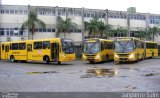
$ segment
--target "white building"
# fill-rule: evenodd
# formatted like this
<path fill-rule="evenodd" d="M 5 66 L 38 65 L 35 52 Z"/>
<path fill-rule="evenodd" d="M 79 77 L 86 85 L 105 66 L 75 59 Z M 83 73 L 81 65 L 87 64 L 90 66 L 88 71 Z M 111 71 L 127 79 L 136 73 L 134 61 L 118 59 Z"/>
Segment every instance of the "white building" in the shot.
<path fill-rule="evenodd" d="M 76 42 L 82 41 L 82 36 L 88 36 L 87 32 L 84 31 L 84 21 L 88 21 L 96 16 L 106 24 L 114 25 L 112 27 L 116 28 L 120 26 L 125 28 L 129 30 L 130 32 L 130 36 L 134 36 L 136 32 L 136 31 L 140 29 L 145 31 L 149 28 L 147 27 L 152 27 L 155 25 L 160 23 L 160 14 L 139 13 L 132 13 L 130 14 L 126 11 L 122 11 L 102 10 L 96 9 L 76 8 L 56 7 L 33 6 L 29 6 L 9 5 L 1 5 L 0 8 L 0 42 L 4 41 L 23 40 L 30 38 L 31 35 L 28 36 L 28 31 L 22 32 L 20 30 L 21 27 L 23 22 L 28 19 L 28 13 L 29 9 L 37 9 L 38 11 L 38 18 L 44 21 L 47 25 L 46 29 L 42 29 L 38 27 L 36 29 L 36 33 L 35 33 L 33 38 L 36 39 L 47 38 L 51 38 L 55 37 L 56 25 L 56 18 L 59 16 L 66 18 L 66 16 L 71 17 L 73 22 L 74 22 L 78 25 L 78 29 L 70 29 L 71 33 L 67 34 L 67 37 L 72 39 Z M 155 39 L 160 43 L 160 38 L 156 37 Z M 119 35 L 114 35 L 117 36 Z"/>

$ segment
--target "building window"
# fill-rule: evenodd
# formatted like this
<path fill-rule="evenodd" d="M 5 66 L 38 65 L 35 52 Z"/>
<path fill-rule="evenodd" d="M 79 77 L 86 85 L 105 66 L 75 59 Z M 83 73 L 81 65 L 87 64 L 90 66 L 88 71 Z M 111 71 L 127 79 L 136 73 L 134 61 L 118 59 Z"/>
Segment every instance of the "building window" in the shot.
<path fill-rule="evenodd" d="M 47 29 L 47 32 L 51 32 L 51 29 Z"/>
<path fill-rule="evenodd" d="M 52 32 L 55 32 L 55 29 L 52 29 Z"/>

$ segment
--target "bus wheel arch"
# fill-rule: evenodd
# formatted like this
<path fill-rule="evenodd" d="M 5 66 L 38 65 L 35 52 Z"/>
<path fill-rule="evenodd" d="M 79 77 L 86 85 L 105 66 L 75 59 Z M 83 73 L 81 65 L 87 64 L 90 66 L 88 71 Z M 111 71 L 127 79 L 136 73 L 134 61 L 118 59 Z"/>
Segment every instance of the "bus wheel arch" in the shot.
<path fill-rule="evenodd" d="M 49 64 L 50 60 L 48 55 L 45 55 L 43 58 L 43 62 L 44 60 L 46 64 Z"/>

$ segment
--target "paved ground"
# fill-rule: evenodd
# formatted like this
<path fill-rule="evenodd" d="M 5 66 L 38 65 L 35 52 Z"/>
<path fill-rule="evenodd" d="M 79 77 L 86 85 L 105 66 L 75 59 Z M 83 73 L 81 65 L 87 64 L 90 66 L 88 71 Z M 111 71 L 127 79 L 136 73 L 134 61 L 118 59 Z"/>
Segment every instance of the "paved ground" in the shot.
<path fill-rule="evenodd" d="M 123 92 L 138 91 L 159 92 L 160 90 L 160 59 L 149 59 L 133 64 L 125 64 L 115 65 L 114 62 L 97 64 L 89 64 L 85 62 L 79 61 L 69 62 L 61 65 L 57 65 L 56 63 L 49 64 L 49 65 L 41 63 L 19 63 L 21 62 L 14 63 L 7 61 L 0 61 L 0 92 L 7 92 L 5 91 L 14 92 L 26 92 L 24 91 L 39 92 L 47 91 L 54 92 L 106 92 L 110 92 L 114 91 L 115 92 L 119 91 Z"/>

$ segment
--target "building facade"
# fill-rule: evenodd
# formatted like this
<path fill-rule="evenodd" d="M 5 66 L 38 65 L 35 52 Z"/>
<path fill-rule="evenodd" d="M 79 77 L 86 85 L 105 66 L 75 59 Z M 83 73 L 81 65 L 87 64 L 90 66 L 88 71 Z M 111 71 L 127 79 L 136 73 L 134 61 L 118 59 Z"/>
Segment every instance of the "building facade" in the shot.
<path fill-rule="evenodd" d="M 36 31 L 33 37 L 34 39 L 49 38 L 54 38 L 56 33 L 56 20 L 59 15 L 63 18 L 70 17 L 74 23 L 78 25 L 76 29 L 71 29 L 69 34 L 68 32 L 67 37 L 72 39 L 76 42 L 78 42 L 82 41 L 84 37 L 89 35 L 88 34 L 84 29 L 84 21 L 88 21 L 95 17 L 97 17 L 106 24 L 108 24 L 112 25 L 114 29 L 118 28 L 120 26 L 129 30 L 129 35 L 134 37 L 138 30 L 142 30 L 145 31 L 150 27 L 160 24 L 160 14 L 139 13 L 129 13 L 126 11 L 116 11 L 105 9 L 107 10 L 94 9 L 78 8 L 58 7 L 35 6 L 7 5 L 0 5 L 0 42 L 6 41 L 23 40 L 30 38 L 30 32 L 29 34 L 27 29 L 23 32 L 22 33 L 20 29 L 22 25 L 22 23 L 28 19 L 28 14 L 29 10 L 36 9 L 38 12 L 38 18 L 45 22 L 46 26 L 46 29 L 41 29 L 40 27 L 36 27 Z M 160 37 L 156 37 L 155 40 L 156 41 L 160 43 Z M 116 37 L 120 35 L 115 35 L 112 37 Z M 63 34 L 59 35 L 63 37 Z"/>

